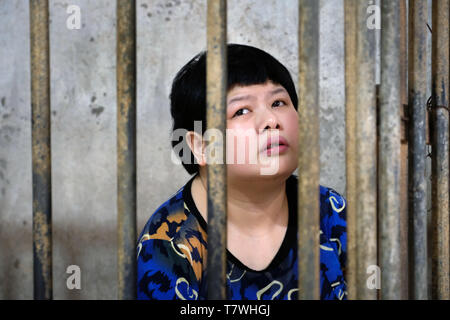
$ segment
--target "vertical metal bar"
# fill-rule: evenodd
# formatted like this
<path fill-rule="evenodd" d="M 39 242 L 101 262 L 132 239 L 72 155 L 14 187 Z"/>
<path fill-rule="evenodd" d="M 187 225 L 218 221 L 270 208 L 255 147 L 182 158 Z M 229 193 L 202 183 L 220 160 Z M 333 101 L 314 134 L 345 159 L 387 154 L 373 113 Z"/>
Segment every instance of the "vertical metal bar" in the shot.
<path fill-rule="evenodd" d="M 449 0 L 439 0 L 432 3 L 433 32 L 432 37 L 432 130 L 431 134 L 432 144 L 432 298 L 449 300 L 450 296 L 449 289 L 449 209 L 449 144 L 449 65 Z"/>
<path fill-rule="evenodd" d="M 401 280 L 401 295 L 400 299 L 408 299 L 408 214 L 408 136 L 407 138 L 408 119 L 407 104 L 408 106 L 407 89 L 407 23 L 407 15 L 406 0 L 399 0 L 400 8 L 400 81 L 401 109 L 401 136 L 400 157 L 401 161 L 400 174 L 400 251 L 401 258 L 400 265 L 402 271 L 400 276 Z"/>
<path fill-rule="evenodd" d="M 346 124 L 346 170 L 347 222 L 347 265 L 345 271 L 345 277 L 347 284 L 348 299 L 353 300 L 357 299 L 356 270 L 356 205 L 355 207 L 357 190 L 355 170 L 356 166 L 356 142 L 355 138 L 356 130 L 356 70 L 358 66 L 356 63 L 356 0 L 345 0 L 344 4 L 345 12 L 345 84 L 346 104 L 345 108 L 346 112 L 345 118 Z"/>
<path fill-rule="evenodd" d="M 216 139 L 210 142 L 209 148 L 223 150 L 223 159 L 212 160 L 207 152 L 207 156 L 208 226 L 208 256 L 207 260 L 208 270 L 208 299 L 221 300 L 226 299 L 226 278 L 227 212 L 227 186 L 226 165 L 222 163 L 226 156 L 226 141 L 225 137 L 226 123 L 227 64 L 227 56 L 226 33 L 227 21 L 226 17 L 227 9 L 227 0 L 208 0 L 207 6 L 207 129 L 213 128 L 221 132 L 223 139 Z"/>
<path fill-rule="evenodd" d="M 377 298 L 377 290 L 367 287 L 367 271 L 369 267 L 377 265 L 377 164 L 376 141 L 377 137 L 376 118 L 375 56 L 375 32 L 367 27 L 367 9 L 371 2 L 370 0 L 357 1 L 356 20 L 357 18 L 356 53 L 357 72 L 356 115 L 356 183 L 358 190 L 356 197 L 356 205 L 357 219 L 356 223 L 357 237 L 357 288 L 358 299 L 368 300 Z"/>
<path fill-rule="evenodd" d="M 30 38 L 31 60 L 31 92 L 32 114 L 32 169 L 33 191 L 33 254 L 34 288 L 34 299 L 53 299 L 52 280 L 52 238 L 51 215 L 51 143 L 50 110 L 50 76 L 49 53 L 49 13 L 48 0 L 30 0 Z"/>
<path fill-rule="evenodd" d="M 400 299 L 401 289 L 400 232 L 400 110 L 401 106 L 400 85 L 400 7 L 399 1 L 381 0 L 381 51 L 380 60 L 381 78 L 379 98 L 380 103 L 379 164 L 379 210 L 380 220 L 379 229 L 380 245 L 381 293 L 381 299 Z"/>
<path fill-rule="evenodd" d="M 300 152 L 299 159 L 299 164 L 298 199 L 298 239 L 299 243 L 298 248 L 299 299 L 320 299 L 319 278 L 320 265 L 319 246 L 319 142 L 319 60 L 319 2 L 315 0 L 299 0 L 299 103 L 298 107 L 299 117 L 299 150 L 307 150 L 307 152 Z"/>
<path fill-rule="evenodd" d="M 409 0 L 409 6 L 408 57 L 408 93 L 409 121 L 409 143 L 408 170 L 410 174 L 408 183 L 409 201 L 409 240 L 410 276 L 409 280 L 410 298 L 420 300 L 428 298 L 427 272 L 427 212 L 426 193 L 427 186 L 425 177 L 426 163 L 426 126 L 425 121 L 426 117 L 427 63 L 426 43 L 428 30 L 426 26 L 428 13 L 427 0 Z"/>
<path fill-rule="evenodd" d="M 117 158 L 118 192 L 117 196 L 118 206 L 118 299 L 136 299 L 136 193 L 136 26 L 136 13 L 135 0 L 117 0 L 117 100 L 118 104 L 117 117 Z"/>

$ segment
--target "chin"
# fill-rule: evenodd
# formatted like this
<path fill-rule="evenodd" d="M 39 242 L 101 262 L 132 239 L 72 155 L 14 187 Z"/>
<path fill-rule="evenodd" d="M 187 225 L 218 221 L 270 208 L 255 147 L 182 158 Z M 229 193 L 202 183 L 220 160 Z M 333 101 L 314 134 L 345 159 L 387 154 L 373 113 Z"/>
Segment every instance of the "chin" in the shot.
<path fill-rule="evenodd" d="M 265 166 L 259 165 L 227 165 L 227 174 L 229 178 L 236 179 L 253 179 L 257 178 L 262 179 L 268 179 L 266 180 L 277 178 L 283 179 L 287 179 L 296 169 L 298 165 L 296 161 L 279 161 L 278 165 L 273 163 L 269 164 Z"/>

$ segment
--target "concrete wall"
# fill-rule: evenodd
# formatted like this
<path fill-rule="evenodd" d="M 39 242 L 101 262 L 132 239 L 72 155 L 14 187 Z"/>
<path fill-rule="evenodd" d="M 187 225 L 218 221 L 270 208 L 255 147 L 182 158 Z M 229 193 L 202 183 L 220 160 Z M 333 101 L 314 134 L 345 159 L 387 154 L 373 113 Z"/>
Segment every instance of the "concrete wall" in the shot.
<path fill-rule="evenodd" d="M 117 298 L 116 173 L 116 31 L 115 0 L 50 0 L 52 156 L 53 277 L 54 299 L 113 299 Z M 182 167 L 171 163 L 169 95 L 171 82 L 177 71 L 195 54 L 206 48 L 206 0 L 137 0 L 137 78 L 138 218 L 138 233 L 156 208 L 186 182 L 189 176 Z M 0 129 L 0 299 L 33 299 L 32 235 L 31 124 L 29 30 L 29 9 L 27 0 L 0 0 Z M 321 183 L 345 194 L 345 165 L 343 0 L 321 0 L 320 113 Z M 267 51 L 284 63 L 297 81 L 297 27 L 298 21 L 297 0 L 228 0 L 228 42 L 254 45 Z M 81 267 L 81 290 L 68 290 L 66 286 L 66 267 L 73 264 Z M 81 29 L 70 30 L 65 26 L 68 18 L 67 5 L 79 5 L 81 12 Z"/>

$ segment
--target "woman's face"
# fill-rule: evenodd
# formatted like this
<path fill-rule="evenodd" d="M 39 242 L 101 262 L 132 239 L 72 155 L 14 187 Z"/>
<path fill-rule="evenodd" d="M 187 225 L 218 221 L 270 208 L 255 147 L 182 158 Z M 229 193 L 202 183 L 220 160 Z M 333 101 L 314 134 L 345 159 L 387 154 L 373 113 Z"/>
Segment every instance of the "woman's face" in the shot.
<path fill-rule="evenodd" d="M 283 86 L 268 81 L 264 84 L 245 86 L 235 86 L 227 93 L 227 171 L 229 177 L 249 178 L 260 175 L 273 176 L 288 176 L 298 167 L 298 114 L 287 91 Z M 279 147 L 274 144 L 267 149 L 269 137 L 273 141 L 280 143 Z"/>

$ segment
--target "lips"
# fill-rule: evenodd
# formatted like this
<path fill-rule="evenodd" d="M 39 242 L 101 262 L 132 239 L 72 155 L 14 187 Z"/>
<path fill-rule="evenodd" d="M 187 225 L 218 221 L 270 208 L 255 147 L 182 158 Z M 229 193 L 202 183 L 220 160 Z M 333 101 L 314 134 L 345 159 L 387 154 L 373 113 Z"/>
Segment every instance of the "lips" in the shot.
<path fill-rule="evenodd" d="M 279 135 L 277 140 L 277 137 L 269 137 L 267 141 L 266 146 L 263 151 L 268 150 L 279 145 L 289 146 L 289 145 L 284 137 L 280 136 Z"/>

